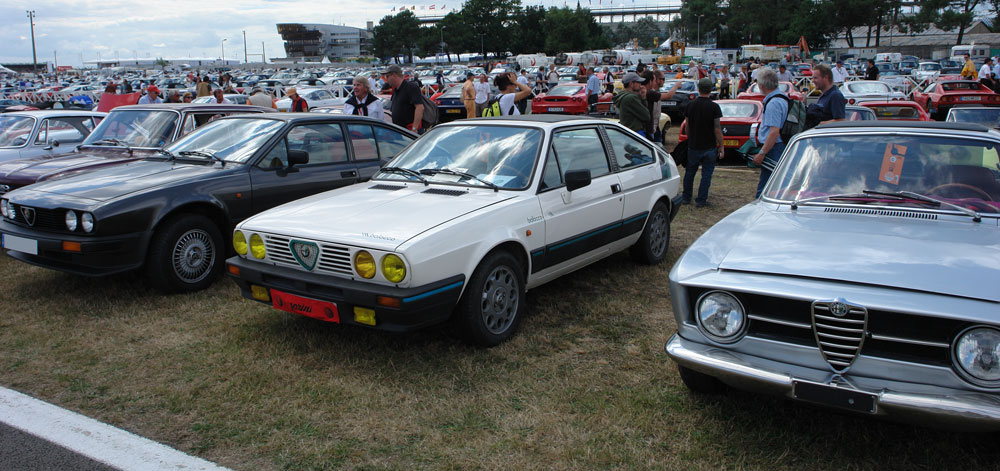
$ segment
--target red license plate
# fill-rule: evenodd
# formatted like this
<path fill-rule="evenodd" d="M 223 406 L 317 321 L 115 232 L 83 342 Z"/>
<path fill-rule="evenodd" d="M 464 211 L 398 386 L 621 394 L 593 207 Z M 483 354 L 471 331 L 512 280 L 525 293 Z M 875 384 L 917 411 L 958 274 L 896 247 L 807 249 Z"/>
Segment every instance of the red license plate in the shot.
<path fill-rule="evenodd" d="M 338 309 L 335 303 L 327 302 L 299 296 L 283 292 L 275 289 L 271 289 L 272 305 L 276 309 L 317 319 L 324 321 L 338 323 L 340 322 Z"/>

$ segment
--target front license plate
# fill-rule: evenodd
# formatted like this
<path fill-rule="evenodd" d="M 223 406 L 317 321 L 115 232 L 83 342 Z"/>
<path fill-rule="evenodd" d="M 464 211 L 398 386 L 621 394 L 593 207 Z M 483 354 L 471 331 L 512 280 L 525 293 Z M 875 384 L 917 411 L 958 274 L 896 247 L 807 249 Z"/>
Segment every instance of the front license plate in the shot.
<path fill-rule="evenodd" d="M 38 255 L 38 245 L 36 240 L 14 236 L 6 234 L 2 234 L 2 244 L 3 248 L 33 255 Z"/>
<path fill-rule="evenodd" d="M 456 109 L 447 109 L 445 112 L 449 114 L 458 114 L 464 110 Z"/>
<path fill-rule="evenodd" d="M 340 322 L 338 309 L 335 303 L 317 300 L 287 293 L 271 288 L 272 306 L 277 309 L 317 319 L 324 321 L 338 323 Z"/>
<path fill-rule="evenodd" d="M 677 105 L 677 101 L 666 101 L 665 100 L 664 105 L 669 106 L 675 106 Z"/>
<path fill-rule="evenodd" d="M 739 141 L 735 139 L 724 139 L 724 146 L 737 146 L 739 145 Z"/>
<path fill-rule="evenodd" d="M 979 101 L 980 99 L 980 97 L 974 97 L 976 96 L 969 97 L 971 96 L 966 96 L 964 97 L 960 97 L 960 100 L 963 101 Z"/>
<path fill-rule="evenodd" d="M 547 109 L 550 112 L 563 112 L 565 108 L 561 107 L 551 107 Z"/>
<path fill-rule="evenodd" d="M 865 413 L 873 414 L 877 412 L 876 395 L 861 392 L 841 387 L 798 381 L 793 381 L 793 395 L 798 399 L 819 404 Z"/>

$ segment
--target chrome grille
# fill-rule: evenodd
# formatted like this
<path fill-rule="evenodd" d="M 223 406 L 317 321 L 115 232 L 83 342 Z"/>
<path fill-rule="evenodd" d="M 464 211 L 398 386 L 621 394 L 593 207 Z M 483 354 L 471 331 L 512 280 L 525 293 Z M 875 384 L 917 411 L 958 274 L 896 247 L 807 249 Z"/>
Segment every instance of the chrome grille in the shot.
<path fill-rule="evenodd" d="M 867 331 L 868 315 L 867 309 L 861 306 L 851 304 L 842 299 L 828 301 L 814 301 L 811 306 L 812 328 L 818 346 L 823 357 L 836 373 L 842 373 L 849 369 L 861 351 Z"/>
<path fill-rule="evenodd" d="M 341 275 L 349 277 L 353 276 L 351 257 L 349 248 L 333 244 L 317 242 L 321 249 L 319 258 L 313 271 Z M 292 238 L 274 235 L 264 235 L 267 254 L 267 259 L 276 264 L 305 270 L 303 266 L 298 263 L 291 250 L 291 244 Z"/>

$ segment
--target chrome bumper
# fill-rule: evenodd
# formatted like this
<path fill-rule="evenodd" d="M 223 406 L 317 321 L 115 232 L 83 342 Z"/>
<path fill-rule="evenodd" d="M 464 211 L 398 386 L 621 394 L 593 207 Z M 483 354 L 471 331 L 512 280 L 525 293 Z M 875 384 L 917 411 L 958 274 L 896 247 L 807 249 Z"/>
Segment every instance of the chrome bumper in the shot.
<path fill-rule="evenodd" d="M 665 350 L 669 357 L 681 366 L 712 376 L 734 388 L 760 393 L 786 397 L 795 400 L 794 382 L 802 381 L 839 387 L 874 395 L 877 407 L 875 414 L 893 420 L 934 427 L 970 431 L 1000 431 L 1000 395 L 943 388 L 928 385 L 893 381 L 878 378 L 856 377 L 849 375 L 836 375 L 830 372 L 783 363 L 686 340 L 676 333 L 666 343 Z"/>

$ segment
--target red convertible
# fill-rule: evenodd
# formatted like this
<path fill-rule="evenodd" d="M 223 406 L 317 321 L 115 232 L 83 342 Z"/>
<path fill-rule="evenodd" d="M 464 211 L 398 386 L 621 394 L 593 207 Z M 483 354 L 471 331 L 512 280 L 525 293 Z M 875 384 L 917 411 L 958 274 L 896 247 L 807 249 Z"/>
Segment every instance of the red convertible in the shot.
<path fill-rule="evenodd" d="M 730 100 L 717 100 L 716 103 L 720 106 L 723 116 L 720 120 L 723 134 L 723 143 L 725 148 L 734 150 L 740 148 L 755 132 L 762 119 L 763 109 L 762 103 L 754 100 L 734 99 Z M 683 143 L 687 138 L 685 127 L 682 126 L 678 141 Z"/>
<path fill-rule="evenodd" d="M 551 113 L 564 114 L 588 114 L 588 108 L 585 84 L 565 83 L 552 88 L 549 92 L 538 95 L 533 99 L 531 112 L 535 114 Z M 604 93 L 599 96 L 597 111 L 607 111 L 612 100 L 612 93 Z"/>
<path fill-rule="evenodd" d="M 806 99 L 806 95 L 796 90 L 791 82 L 779 82 L 779 90 L 789 96 L 789 98 L 800 101 L 804 103 Z M 753 83 L 747 91 L 741 93 L 736 97 L 739 99 L 754 100 L 762 102 L 765 96 L 761 91 L 757 83 Z"/>
<path fill-rule="evenodd" d="M 935 119 L 943 119 L 952 106 L 973 104 L 980 105 L 1000 105 L 1000 96 L 984 85 L 978 82 L 965 80 L 966 81 L 944 81 L 932 83 L 923 88 L 914 91 L 912 100 L 918 103 Z"/>
<path fill-rule="evenodd" d="M 930 115 L 917 103 L 913 101 L 899 100 L 893 101 L 883 101 L 863 102 L 861 105 L 872 109 L 876 116 L 877 120 L 919 121 L 932 121 Z"/>

